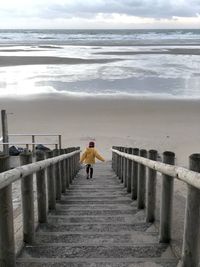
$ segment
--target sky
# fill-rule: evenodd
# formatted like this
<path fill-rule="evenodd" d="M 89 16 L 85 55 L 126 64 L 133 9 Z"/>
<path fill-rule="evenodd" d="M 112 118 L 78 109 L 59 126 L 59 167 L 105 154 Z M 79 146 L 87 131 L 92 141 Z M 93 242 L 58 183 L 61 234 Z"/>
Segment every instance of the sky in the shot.
<path fill-rule="evenodd" d="M 200 0 L 0 0 L 0 29 L 25 28 L 29 28 L 70 29 L 119 29 L 124 28 L 129 29 L 152 28 L 200 28 Z"/>

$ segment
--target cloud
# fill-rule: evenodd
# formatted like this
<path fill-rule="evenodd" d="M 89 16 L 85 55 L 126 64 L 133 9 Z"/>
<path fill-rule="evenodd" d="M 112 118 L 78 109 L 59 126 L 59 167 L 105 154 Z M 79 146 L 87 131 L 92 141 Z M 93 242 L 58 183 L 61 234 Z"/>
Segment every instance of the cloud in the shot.
<path fill-rule="evenodd" d="M 200 13 L 200 0 L 146 0 L 72 0 L 6 0 L 1 3 L 0 12 L 0 23 L 10 20 L 13 21 L 14 19 L 18 20 L 27 19 L 36 21 L 37 19 L 41 21 L 50 20 L 54 21 L 63 20 L 73 20 L 87 21 L 87 25 L 91 20 L 91 24 L 97 22 L 101 16 L 101 24 L 103 20 L 108 23 L 115 22 L 116 18 L 126 18 L 125 25 L 126 21 L 133 22 L 138 20 L 138 18 L 143 19 L 153 19 L 158 21 L 163 20 L 176 20 L 173 18 L 198 18 L 198 14 Z M 121 22 L 123 25 L 123 20 Z"/>
<path fill-rule="evenodd" d="M 0 12 L 4 11 L 8 15 L 24 16 L 33 14 L 33 16 L 56 18 L 75 17 L 73 16 L 84 17 L 90 16 L 93 17 L 99 13 L 110 14 L 115 13 L 122 14 L 126 14 L 132 16 L 146 17 L 153 18 L 167 18 L 175 16 L 182 17 L 193 17 L 200 12 L 200 0 L 192 0 L 190 1 L 182 0 L 113 0 L 48 0 L 50 1 L 44 0 L 26 0 L 28 1 L 20 0 L 19 1 L 13 0 L 8 0 L 2 6 L 1 4 Z"/>
<path fill-rule="evenodd" d="M 170 0 L 111 0 L 88 0 L 84 1 L 76 0 L 74 1 L 64 1 L 61 3 L 53 3 L 48 5 L 48 9 L 43 5 L 41 5 L 40 14 L 41 16 L 45 14 L 50 17 L 55 17 L 55 18 L 68 16 L 75 17 L 73 16 L 84 17 L 90 16 L 93 17 L 100 13 L 107 14 L 111 14 L 115 13 L 120 14 L 125 14 L 131 16 L 135 16 L 153 18 L 169 18 L 174 16 L 181 17 L 195 17 L 200 11 L 200 1 L 193 0 L 188 3 L 188 1 L 182 0 L 178 0 L 174 1 Z M 48 11 L 48 13 L 45 12 Z"/>

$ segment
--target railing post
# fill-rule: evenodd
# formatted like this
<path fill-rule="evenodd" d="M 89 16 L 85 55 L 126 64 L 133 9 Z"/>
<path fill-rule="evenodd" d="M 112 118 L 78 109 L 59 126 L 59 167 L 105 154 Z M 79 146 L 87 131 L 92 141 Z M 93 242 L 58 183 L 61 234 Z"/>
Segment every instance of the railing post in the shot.
<path fill-rule="evenodd" d="M 124 187 L 127 187 L 128 171 L 128 159 L 126 158 L 124 158 Z M 125 153 L 128 153 L 128 148 L 125 148 Z"/>
<path fill-rule="evenodd" d="M 74 157 L 74 171 L 76 177 L 77 174 L 77 154 L 75 154 Z M 77 149 L 79 148 L 75 147 L 75 151 L 79 150 Z"/>
<path fill-rule="evenodd" d="M 122 156 L 118 155 L 118 177 L 120 181 L 121 179 L 121 157 Z M 121 152 L 121 147 L 118 147 L 118 151 Z"/>
<path fill-rule="evenodd" d="M 46 183 L 45 174 L 45 170 L 41 170 L 36 173 L 37 189 L 37 195 L 38 213 L 38 219 L 39 223 L 46 223 L 47 221 L 47 200 Z M 45 159 L 45 154 L 43 151 L 37 150 L 36 153 L 36 161 L 41 161 Z"/>
<path fill-rule="evenodd" d="M 132 163 L 133 165 L 132 166 L 133 170 L 132 168 L 133 171 L 132 176 L 131 185 L 132 199 L 135 200 L 137 199 L 137 191 L 138 175 L 138 163 L 134 161 Z M 137 155 L 138 157 L 139 153 L 139 149 L 137 148 L 133 148 L 132 153 L 133 151 L 133 155 Z"/>
<path fill-rule="evenodd" d="M 3 143 L 9 143 L 8 127 L 7 119 L 7 115 L 6 110 L 1 110 L 1 115 L 2 127 L 2 131 Z M 3 146 L 3 150 L 5 155 L 9 155 L 9 146 L 8 144 L 4 144 Z"/>
<path fill-rule="evenodd" d="M 56 207 L 56 196 L 55 183 L 54 166 L 52 164 L 48 167 L 47 168 L 47 175 L 48 191 L 48 206 L 49 210 L 54 210 Z M 53 151 L 47 151 L 46 154 L 46 158 L 52 158 L 53 156 Z"/>
<path fill-rule="evenodd" d="M 155 218 L 156 199 L 156 180 L 157 172 L 154 170 L 149 168 L 148 173 L 147 185 L 146 206 L 146 221 L 149 222 L 154 222 Z M 149 157 L 147 157 L 151 160 L 157 161 L 157 151 L 155 150 L 150 150 L 149 153 Z"/>
<path fill-rule="evenodd" d="M 112 150 L 112 166 L 111 164 L 113 171 L 114 169 L 114 152 Z M 114 149 L 114 146 L 112 146 L 112 149 Z"/>
<path fill-rule="evenodd" d="M 182 255 L 182 267 L 194 267 L 199 266 L 200 262 L 199 251 L 199 238 L 200 232 L 199 228 L 200 224 L 200 190 L 192 186 L 188 185 L 188 189 L 186 207 L 186 216 L 184 228 L 183 246 Z M 190 161 L 190 170 L 197 172 L 200 172 L 200 154 L 192 154 L 189 159 Z"/>
<path fill-rule="evenodd" d="M 140 209 L 144 209 L 145 207 L 145 202 L 146 186 L 146 168 L 143 164 L 139 164 L 139 168 L 138 191 L 138 195 L 137 208 Z M 147 156 L 147 151 L 145 149 L 141 149 L 139 154 L 141 155 L 139 156 L 146 158 Z"/>
<path fill-rule="evenodd" d="M 118 155 L 118 164 L 117 162 L 118 166 L 118 177 L 120 181 L 121 178 L 121 157 L 122 156 Z M 121 151 L 121 147 L 118 147 L 118 151 L 120 152 Z"/>
<path fill-rule="evenodd" d="M 71 157 L 71 171 L 72 181 L 74 178 L 74 160 L 72 155 Z M 72 147 L 71 150 L 72 153 L 74 151 L 74 147 Z"/>
<path fill-rule="evenodd" d="M 73 158 L 73 176 L 75 179 L 76 174 L 75 169 L 75 155 L 71 158 Z M 74 147 L 73 149 L 74 153 L 76 151 L 76 147 Z"/>
<path fill-rule="evenodd" d="M 60 200 L 61 198 L 61 179 L 60 166 L 59 162 L 55 164 L 54 167 L 55 176 L 56 192 L 56 200 Z M 53 156 L 55 157 L 59 156 L 59 151 L 58 149 L 54 149 L 53 152 Z"/>
<path fill-rule="evenodd" d="M 79 172 L 80 168 L 80 151 L 77 155 L 77 174 Z M 77 147 L 77 150 L 80 150 L 80 147 Z"/>
<path fill-rule="evenodd" d="M 122 184 L 123 182 L 125 186 L 126 182 L 126 159 L 124 156 L 123 161 L 123 175 Z M 128 148 L 124 147 L 123 151 L 125 154 L 127 150 L 126 149 Z"/>
<path fill-rule="evenodd" d="M 72 180 L 72 166 L 71 162 L 72 162 L 71 158 L 72 157 L 68 158 L 68 165 L 69 163 L 68 167 L 69 166 L 68 171 L 69 179 L 71 185 L 73 181 Z M 71 153 L 72 152 L 72 148 L 70 148 L 72 147 L 68 148 L 68 153 Z"/>
<path fill-rule="evenodd" d="M 173 199 L 173 195 L 174 177 L 173 177 L 166 175 L 162 175 L 162 185 L 161 202 L 161 206 L 160 213 L 161 211 L 160 220 L 160 235 L 159 239 L 161 243 L 169 243 L 171 239 L 171 231 L 172 217 Z M 163 153 L 163 163 L 174 165 L 175 161 L 175 155 L 173 152 L 167 151 Z"/>
<path fill-rule="evenodd" d="M 116 173 L 119 179 L 119 156 L 120 155 L 116 154 Z M 116 147 L 116 150 L 119 151 L 119 147 Z"/>
<path fill-rule="evenodd" d="M 117 176 L 117 155 L 118 154 L 114 153 L 114 170 Z M 114 149 L 117 150 L 117 148 L 115 145 Z"/>
<path fill-rule="evenodd" d="M 123 183 L 124 179 L 124 158 L 122 155 L 121 160 L 121 183 Z M 121 152 L 123 152 L 124 154 L 125 148 L 123 147 L 121 147 Z"/>
<path fill-rule="evenodd" d="M 60 165 L 61 181 L 61 192 L 64 193 L 66 192 L 66 181 L 65 176 L 66 178 L 65 173 L 65 167 L 64 160 L 62 161 L 60 161 Z M 60 155 L 64 154 L 64 149 L 60 149 Z"/>
<path fill-rule="evenodd" d="M 72 159 L 73 158 L 69 157 L 69 173 L 70 181 L 71 185 L 73 181 L 72 166 Z M 70 147 L 71 148 L 67 148 L 69 149 L 69 153 L 73 152 L 72 151 L 72 148 Z"/>
<path fill-rule="evenodd" d="M 76 155 L 76 175 L 79 171 L 80 166 L 79 165 L 80 157 L 78 152 Z M 77 151 L 80 150 L 80 147 L 77 147 Z"/>
<path fill-rule="evenodd" d="M 60 135 L 58 136 L 59 142 L 58 140 L 59 144 L 59 149 L 61 149 L 62 145 L 62 136 Z"/>
<path fill-rule="evenodd" d="M 66 180 L 66 188 L 69 188 L 70 182 L 68 170 L 69 168 L 69 159 L 68 158 L 64 160 L 65 168 L 66 178 L 65 176 Z M 65 154 L 69 153 L 68 152 L 68 149 L 66 149 L 68 148 L 64 149 Z"/>
<path fill-rule="evenodd" d="M 73 161 L 73 156 L 71 156 L 70 158 L 71 172 L 72 181 L 74 178 L 74 169 L 72 168 L 74 168 L 73 164 L 74 166 Z M 73 152 L 74 150 L 73 146 L 72 148 L 71 146 L 71 151 L 69 152 Z"/>
<path fill-rule="evenodd" d="M 127 174 L 127 193 L 131 193 L 131 184 L 132 170 L 132 160 L 130 160 L 128 159 Z M 132 148 L 128 148 L 128 153 L 131 154 L 132 154 Z"/>
<path fill-rule="evenodd" d="M 35 237 L 35 233 L 34 212 L 34 203 L 33 182 L 33 176 L 32 174 L 21 179 L 21 183 L 22 201 L 22 205 L 23 213 L 22 211 L 23 219 L 23 239 L 25 243 L 29 244 L 33 244 Z M 32 163 L 32 153 L 26 151 L 20 154 L 20 162 L 21 166 Z"/>
<path fill-rule="evenodd" d="M 34 154 L 35 150 L 35 135 L 32 135 L 32 151 Z"/>
<path fill-rule="evenodd" d="M 10 267 L 14 267 L 15 265 L 15 246 L 14 231 L 13 214 L 12 193 L 12 185 L 10 185 L 2 189 L 0 189 L 0 266 Z M 9 157 L 4 155 L 0 155 L 0 172 L 3 172 L 9 169 Z"/>

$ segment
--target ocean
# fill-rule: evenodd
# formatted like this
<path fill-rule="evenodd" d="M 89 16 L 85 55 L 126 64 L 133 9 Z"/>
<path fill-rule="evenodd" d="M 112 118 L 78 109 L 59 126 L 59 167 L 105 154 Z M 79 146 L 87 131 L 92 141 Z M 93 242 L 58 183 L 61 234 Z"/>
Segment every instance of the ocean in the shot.
<path fill-rule="evenodd" d="M 41 94 L 62 94 L 76 96 L 133 96 L 171 98 L 200 98 L 200 30 L 194 30 L 0 30 L 0 97 L 9 96 L 15 96 Z"/>

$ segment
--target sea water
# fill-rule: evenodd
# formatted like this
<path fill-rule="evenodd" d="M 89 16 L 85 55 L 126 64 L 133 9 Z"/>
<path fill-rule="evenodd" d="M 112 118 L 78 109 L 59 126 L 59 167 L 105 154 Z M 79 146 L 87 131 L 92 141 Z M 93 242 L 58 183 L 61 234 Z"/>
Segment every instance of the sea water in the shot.
<path fill-rule="evenodd" d="M 200 98 L 200 30 L 0 30 L 0 96 L 30 95 L 37 94 L 52 93 L 79 96 L 135 96 L 158 97 Z M 32 58 L 49 58 L 48 64 L 42 60 L 38 63 L 33 63 Z M 5 67 L 6 57 L 9 57 L 12 61 Z M 60 62 L 54 63 L 55 58 L 60 59 Z M 24 64 L 25 58 L 28 58 L 28 63 Z"/>

